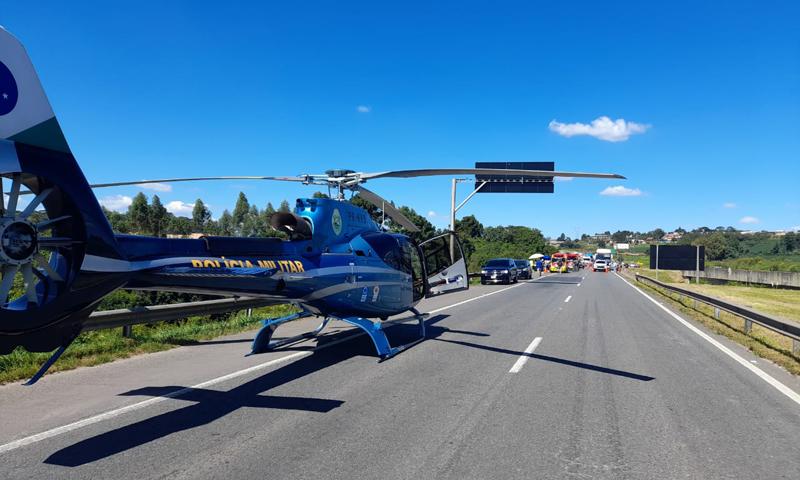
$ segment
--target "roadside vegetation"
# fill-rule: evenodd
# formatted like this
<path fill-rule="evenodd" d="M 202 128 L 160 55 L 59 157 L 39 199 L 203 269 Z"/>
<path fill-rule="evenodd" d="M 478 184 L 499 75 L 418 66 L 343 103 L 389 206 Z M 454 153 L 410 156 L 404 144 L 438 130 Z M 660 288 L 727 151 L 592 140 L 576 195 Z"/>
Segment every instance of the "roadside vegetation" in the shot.
<path fill-rule="evenodd" d="M 679 271 L 662 271 L 658 275 L 658 280 L 665 283 L 673 283 L 682 288 L 704 294 L 770 315 L 776 316 L 795 321 L 800 323 L 800 290 L 777 288 L 765 285 L 719 284 L 711 284 L 702 279 L 700 285 L 693 281 L 689 283 L 684 279 Z M 628 271 L 632 276 L 634 273 L 656 279 L 655 271 L 646 268 Z"/>
<path fill-rule="evenodd" d="M 258 327 L 262 319 L 281 316 L 293 312 L 293 307 L 286 305 L 278 305 L 253 310 L 250 317 L 243 311 L 219 317 L 199 316 L 173 322 L 166 322 L 150 325 L 137 325 L 132 327 L 132 334 L 130 338 L 123 337 L 119 328 L 82 333 L 51 368 L 49 372 L 69 370 L 79 367 L 96 365 L 144 353 L 149 353 L 171 349 L 179 346 L 190 345 L 221 336 L 250 330 Z M 18 347 L 12 354 L 0 357 L 0 384 L 30 378 L 49 357 L 51 353 L 30 353 Z"/>

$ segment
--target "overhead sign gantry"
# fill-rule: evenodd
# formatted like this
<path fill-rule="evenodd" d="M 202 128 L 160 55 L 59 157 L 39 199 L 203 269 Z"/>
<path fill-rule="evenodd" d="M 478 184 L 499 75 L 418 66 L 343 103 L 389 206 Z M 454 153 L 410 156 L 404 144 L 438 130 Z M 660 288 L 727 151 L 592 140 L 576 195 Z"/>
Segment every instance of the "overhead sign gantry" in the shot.
<path fill-rule="evenodd" d="M 455 213 L 460 209 L 477 193 L 554 193 L 554 187 L 553 176 L 533 176 L 513 174 L 508 175 L 492 174 L 476 174 L 474 179 L 475 185 L 474 189 L 462 202 L 456 205 L 456 195 L 457 183 L 461 182 L 474 181 L 466 178 L 452 178 L 450 231 L 455 231 Z M 475 162 L 475 168 L 507 170 L 525 170 L 554 171 L 554 162 Z"/>

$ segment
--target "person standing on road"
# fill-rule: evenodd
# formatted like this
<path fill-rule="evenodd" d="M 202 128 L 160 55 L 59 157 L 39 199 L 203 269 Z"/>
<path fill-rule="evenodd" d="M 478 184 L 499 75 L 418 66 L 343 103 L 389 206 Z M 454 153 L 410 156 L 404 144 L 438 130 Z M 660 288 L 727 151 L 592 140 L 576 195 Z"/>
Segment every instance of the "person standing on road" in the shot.
<path fill-rule="evenodd" d="M 543 276 L 542 275 L 543 263 L 541 259 L 542 258 L 540 258 L 536 260 L 535 267 L 539 274 L 539 277 Z"/>

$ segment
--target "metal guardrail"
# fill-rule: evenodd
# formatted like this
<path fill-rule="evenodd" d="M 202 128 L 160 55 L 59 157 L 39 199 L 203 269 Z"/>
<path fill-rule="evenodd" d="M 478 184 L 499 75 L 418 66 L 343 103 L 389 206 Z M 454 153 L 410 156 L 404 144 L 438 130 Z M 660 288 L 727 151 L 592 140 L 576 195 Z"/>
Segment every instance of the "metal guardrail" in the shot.
<path fill-rule="evenodd" d="M 714 315 L 718 320 L 720 311 L 725 311 L 745 319 L 745 333 L 750 334 L 753 322 L 792 339 L 792 350 L 794 355 L 800 356 L 800 324 L 786 320 L 776 318 L 712 297 L 678 287 L 664 283 L 654 279 L 636 273 L 635 277 L 638 282 L 654 284 L 661 288 L 675 292 L 679 294 L 714 307 Z"/>
<path fill-rule="evenodd" d="M 206 315 L 226 313 L 234 311 L 269 306 L 276 302 L 263 299 L 246 297 L 237 298 L 227 298 L 203 301 L 122 309 L 95 312 L 90 315 L 83 330 L 87 331 L 166 321 L 175 320 L 195 315 Z"/>

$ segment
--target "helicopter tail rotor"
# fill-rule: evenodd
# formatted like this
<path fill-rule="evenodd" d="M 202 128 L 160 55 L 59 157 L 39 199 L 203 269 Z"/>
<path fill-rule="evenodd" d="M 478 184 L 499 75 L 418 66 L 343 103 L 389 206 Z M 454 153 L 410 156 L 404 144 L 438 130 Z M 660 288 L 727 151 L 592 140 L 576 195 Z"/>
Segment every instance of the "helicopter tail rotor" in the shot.
<path fill-rule="evenodd" d="M 121 280 L 81 273 L 81 266 L 87 255 L 122 258 L 111 229 L 97 201 L 70 151 L 28 56 L 19 41 L 0 27 L 0 354 L 8 353 L 19 345 L 33 351 L 49 351 L 68 342 L 80 331 L 82 321 L 101 297 L 121 284 Z"/>

